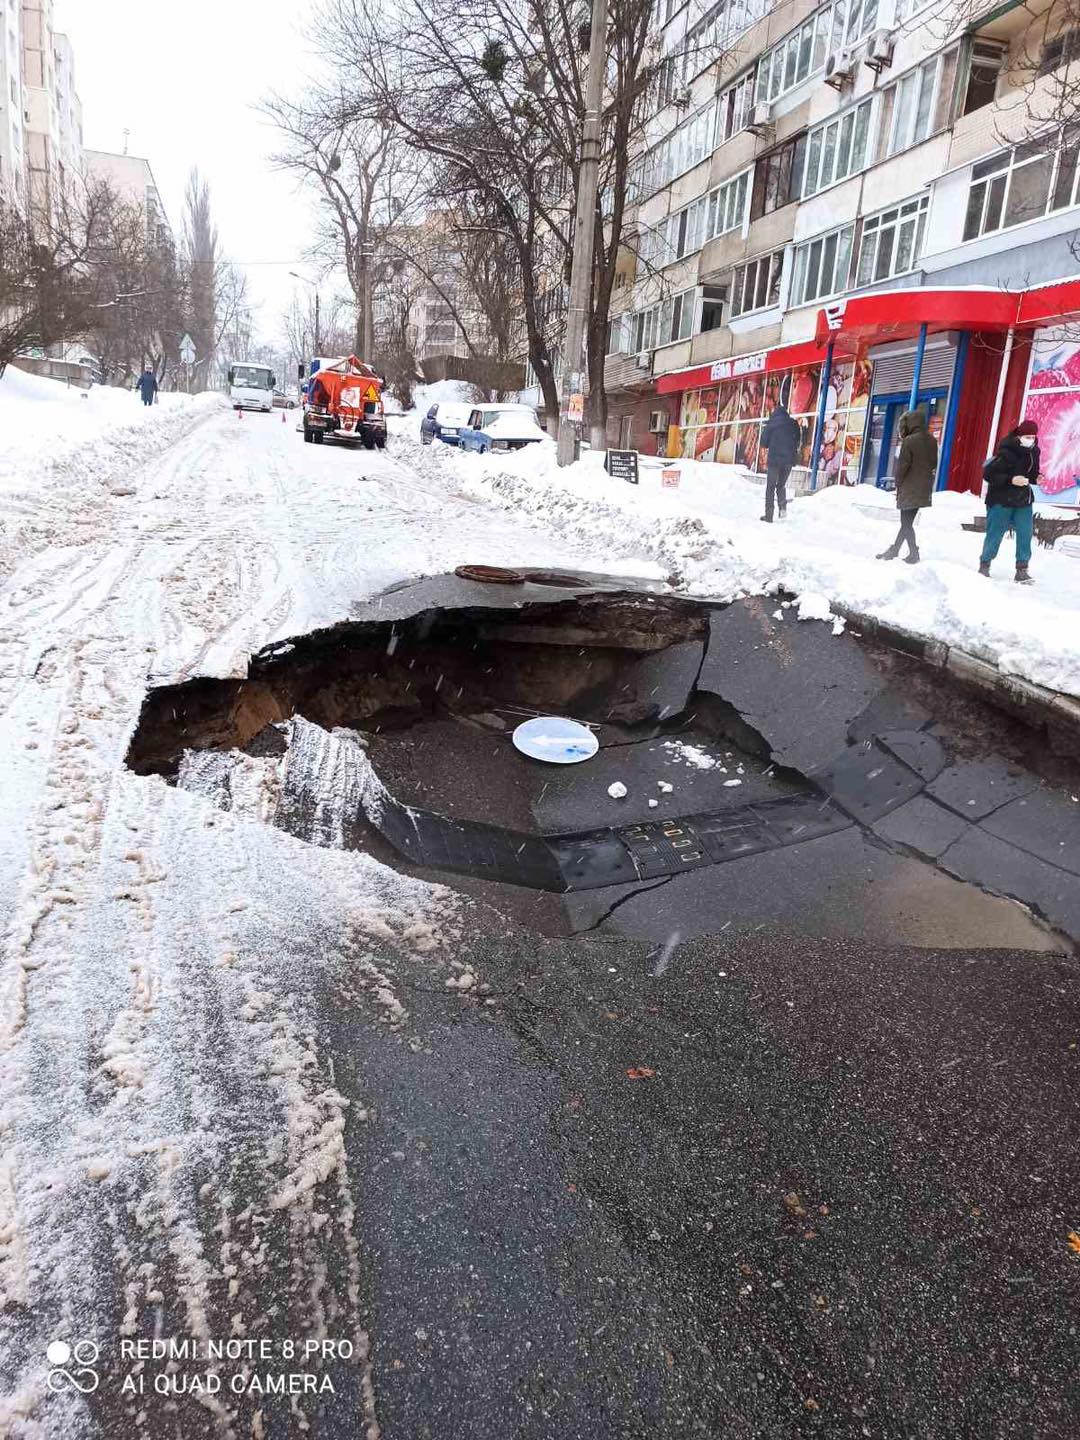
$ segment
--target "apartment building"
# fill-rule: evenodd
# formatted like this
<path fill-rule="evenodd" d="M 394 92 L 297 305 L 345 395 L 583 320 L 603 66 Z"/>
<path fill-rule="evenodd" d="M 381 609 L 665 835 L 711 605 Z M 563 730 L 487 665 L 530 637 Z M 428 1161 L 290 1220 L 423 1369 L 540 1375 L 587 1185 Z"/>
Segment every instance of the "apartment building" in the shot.
<path fill-rule="evenodd" d="M 123 201 L 143 207 L 148 235 L 164 243 L 172 240 L 173 234 L 150 163 L 142 157 L 86 149 L 83 153 L 84 172 L 88 180 L 108 184 Z"/>
<path fill-rule="evenodd" d="M 73 54 L 67 38 L 54 29 L 52 0 L 23 0 L 21 49 L 25 184 L 29 204 L 46 207 L 54 195 L 63 192 L 80 171 L 82 140 L 82 113 L 75 87 Z"/>
<path fill-rule="evenodd" d="M 22 33 L 21 0 L 0 0 L 0 198 L 21 203 L 24 194 L 25 148 L 23 122 L 22 51 Z"/>
<path fill-rule="evenodd" d="M 1074 72 L 1080 80 L 1080 36 L 1068 27 L 1067 11 L 1044 0 L 993 3 L 907 0 L 718 0 L 659 0 L 657 42 L 663 54 L 655 105 L 634 163 L 634 209 L 608 342 L 609 443 L 763 470 L 760 424 L 782 396 L 804 431 L 798 479 L 804 485 L 891 481 L 898 415 L 914 401 L 925 407 L 941 447 L 940 485 L 977 490 L 983 459 L 997 435 L 1025 413 L 1041 423 L 1046 498 L 1076 498 L 1080 464 L 1080 292 L 1077 230 L 1080 196 L 1076 115 L 1064 113 Z"/>

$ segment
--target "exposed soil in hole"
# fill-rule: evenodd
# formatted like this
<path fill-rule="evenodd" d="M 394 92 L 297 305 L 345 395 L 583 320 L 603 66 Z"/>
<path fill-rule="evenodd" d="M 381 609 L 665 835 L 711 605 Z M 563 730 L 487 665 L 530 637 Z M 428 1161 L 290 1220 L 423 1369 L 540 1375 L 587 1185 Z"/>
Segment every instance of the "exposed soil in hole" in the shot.
<path fill-rule="evenodd" d="M 149 694 L 127 760 L 136 772 L 161 774 L 217 805 L 321 845 L 362 850 L 413 874 L 463 877 L 462 886 L 548 933 L 594 928 L 616 916 L 636 934 L 668 926 L 706 934 L 735 922 L 755 929 L 792 906 L 787 922 L 860 934 L 865 925 L 910 943 L 979 944 L 1007 930 L 1014 943 L 1046 948 L 1046 932 L 981 889 L 983 863 L 992 870 L 987 892 L 1020 900 L 1076 935 L 1080 922 L 1069 899 L 1077 884 L 1052 851 L 1048 870 L 1023 824 L 1004 859 L 996 832 L 980 825 L 1015 796 L 1056 787 L 1040 804 L 1060 804 L 1074 770 L 1039 746 L 1037 737 L 904 657 L 814 623 L 790 623 L 772 601 L 745 600 L 728 607 L 641 592 L 603 591 L 550 601 L 533 591 L 520 600 L 421 610 L 393 621 L 357 620 L 270 647 L 253 659 L 246 680 L 196 680 Z M 583 766 L 553 766 L 522 757 L 509 742 L 515 725 L 537 714 L 567 714 L 594 727 L 600 752 Z M 629 903 L 649 891 L 645 912 Z"/>
<path fill-rule="evenodd" d="M 527 612 L 462 611 L 421 615 L 397 625 L 345 624 L 256 656 L 246 680 L 197 679 L 180 686 L 159 688 L 148 695 L 126 761 L 134 771 L 174 777 L 185 749 L 245 749 L 267 726 L 298 714 L 327 729 L 342 727 L 374 735 L 411 726 L 423 719 L 481 715 L 509 705 L 525 714 L 573 712 L 578 719 L 638 724 L 663 718 L 664 696 L 639 695 L 633 672 L 636 663 L 678 644 L 704 646 L 708 619 L 701 606 L 657 597 L 607 596 L 530 605 Z M 683 709 L 690 686 L 667 707 L 672 714 Z"/>

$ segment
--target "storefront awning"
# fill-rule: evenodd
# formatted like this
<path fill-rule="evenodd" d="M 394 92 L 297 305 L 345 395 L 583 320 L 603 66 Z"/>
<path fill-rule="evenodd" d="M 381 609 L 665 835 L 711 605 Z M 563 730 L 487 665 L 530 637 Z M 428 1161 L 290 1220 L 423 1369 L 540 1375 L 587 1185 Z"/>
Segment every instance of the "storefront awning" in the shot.
<path fill-rule="evenodd" d="M 1021 291 L 986 288 L 918 288 L 878 292 L 839 300 L 824 307 L 818 314 L 816 333 L 819 344 L 831 340 L 841 353 L 854 353 L 864 344 L 915 338 L 924 323 L 929 334 L 950 331 L 1005 331 L 1011 328 L 1034 328 L 1080 317 L 1080 279 L 1072 279 Z"/>

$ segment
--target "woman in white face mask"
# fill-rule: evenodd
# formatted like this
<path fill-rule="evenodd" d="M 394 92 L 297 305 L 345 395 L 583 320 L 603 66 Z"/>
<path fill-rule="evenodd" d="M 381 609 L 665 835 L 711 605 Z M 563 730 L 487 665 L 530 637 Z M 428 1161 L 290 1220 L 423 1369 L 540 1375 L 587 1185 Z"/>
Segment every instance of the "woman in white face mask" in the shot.
<path fill-rule="evenodd" d="M 1025 420 L 1001 440 L 994 455 L 985 465 L 983 474 L 987 484 L 986 503 L 988 508 L 986 534 L 979 565 L 980 574 L 990 576 L 990 567 L 1008 530 L 1013 528 L 1016 538 L 1016 583 L 1028 585 L 1033 583 L 1028 573 L 1033 533 L 1033 501 L 1032 486 L 1039 480 L 1040 458 L 1037 440 L 1037 427 L 1033 421 Z"/>

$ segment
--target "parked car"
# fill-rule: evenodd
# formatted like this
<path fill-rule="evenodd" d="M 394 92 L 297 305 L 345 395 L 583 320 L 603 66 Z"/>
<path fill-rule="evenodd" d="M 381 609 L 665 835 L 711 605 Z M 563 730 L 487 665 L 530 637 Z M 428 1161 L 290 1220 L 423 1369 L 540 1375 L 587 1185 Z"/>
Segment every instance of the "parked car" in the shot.
<path fill-rule="evenodd" d="M 421 444 L 431 444 L 436 438 L 450 445 L 459 445 L 459 430 L 469 422 L 470 406 L 459 402 L 437 402 L 431 406 L 421 423 Z"/>
<path fill-rule="evenodd" d="M 534 407 L 518 404 L 493 404 L 474 408 L 470 413 L 466 426 L 460 430 L 459 441 L 462 448 L 482 453 L 511 451 L 547 439 L 546 433 L 539 425 Z"/>
<path fill-rule="evenodd" d="M 275 390 L 273 397 L 273 404 L 274 408 L 291 409 L 296 408 L 298 403 L 295 397 L 283 391 Z"/>

